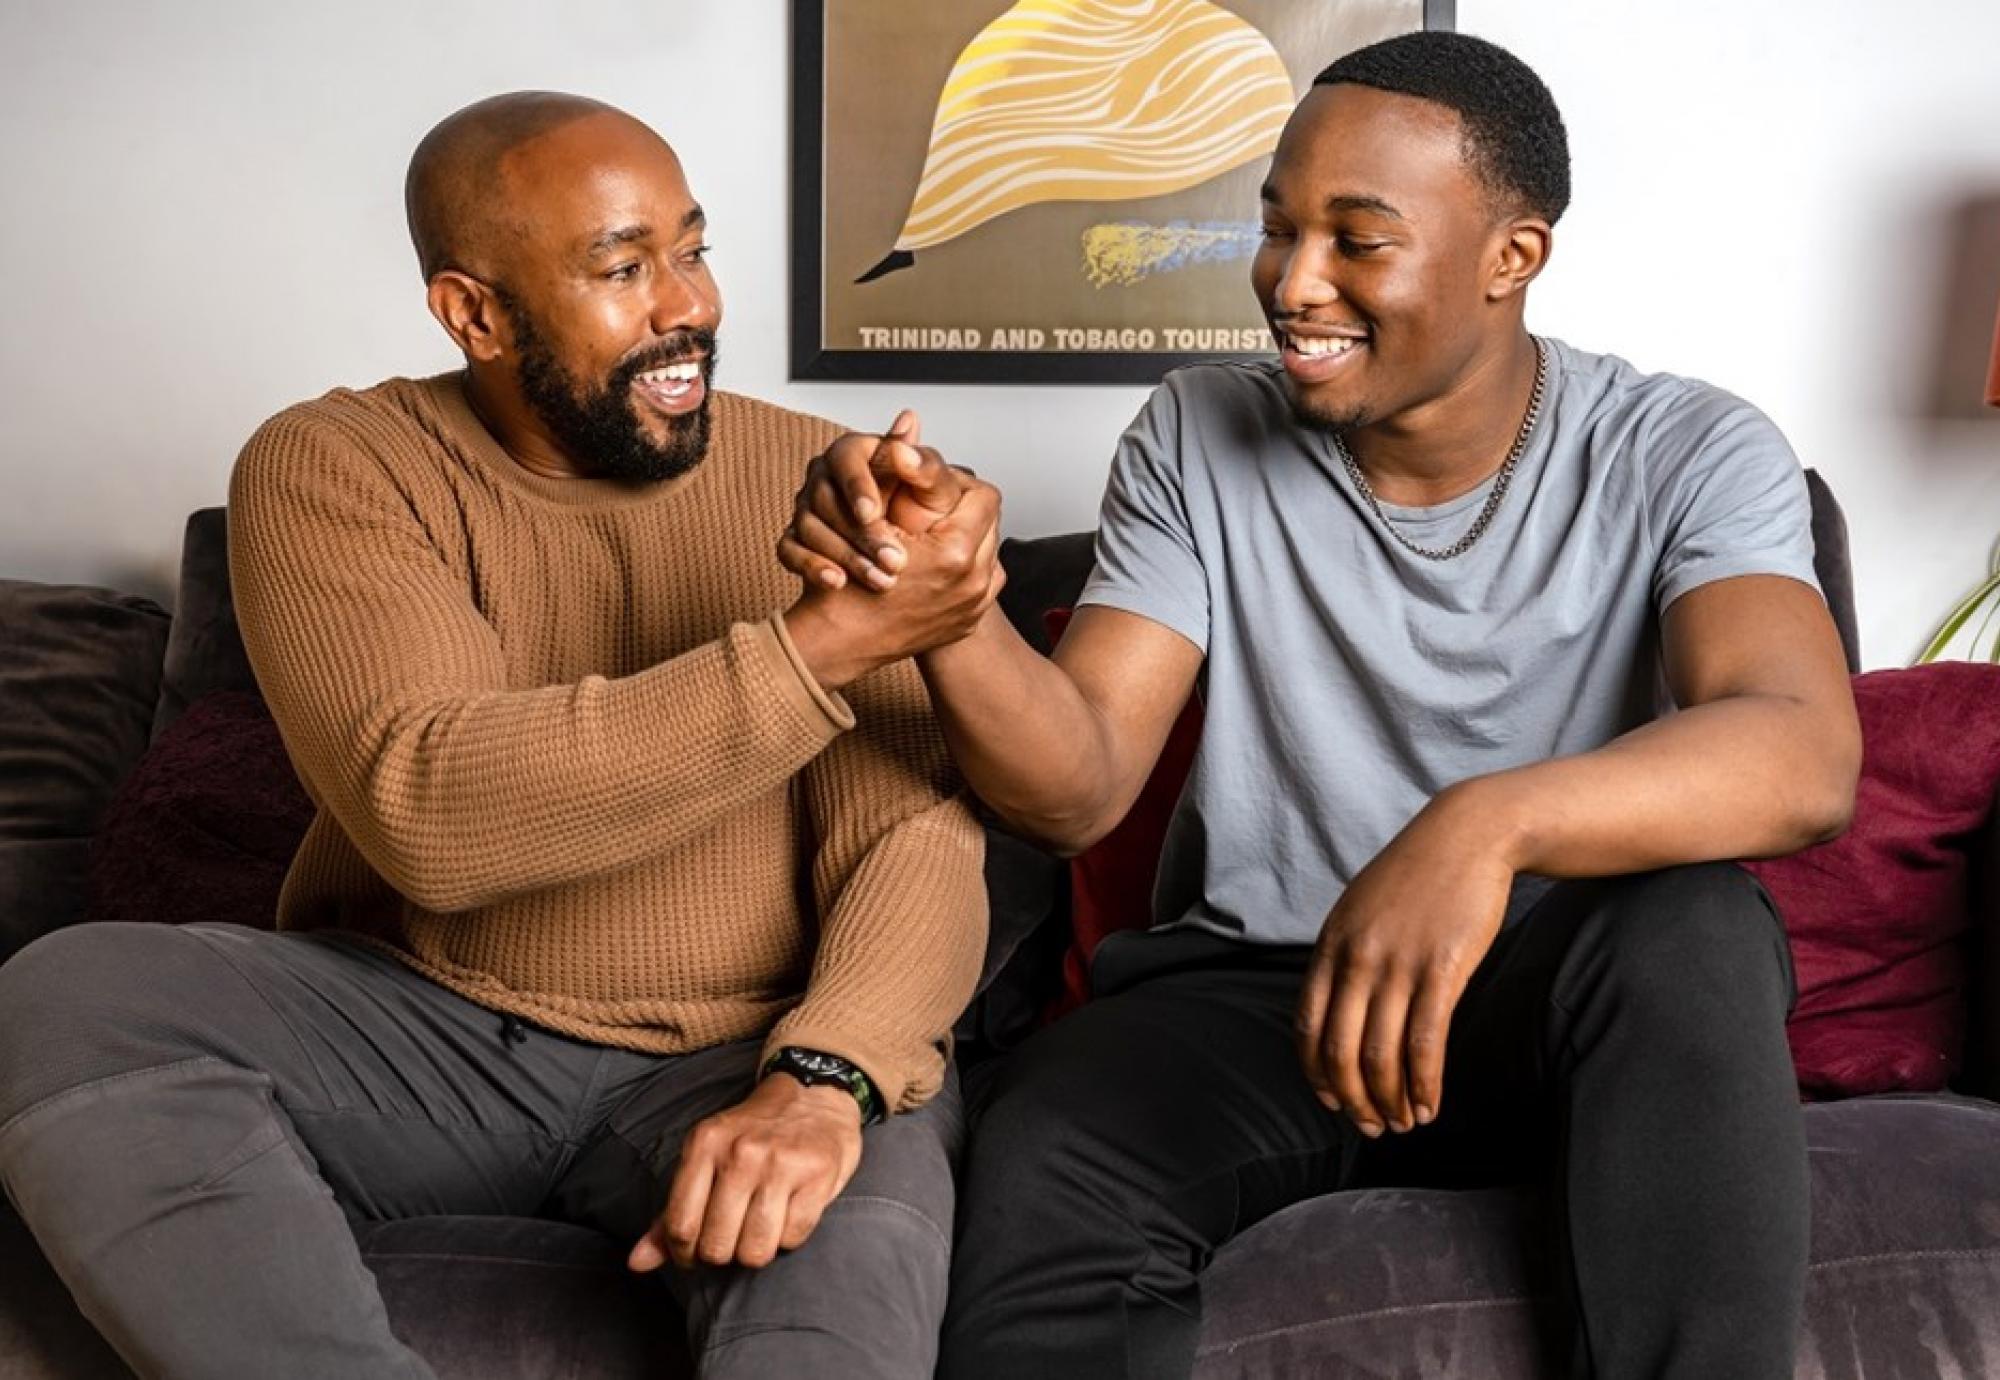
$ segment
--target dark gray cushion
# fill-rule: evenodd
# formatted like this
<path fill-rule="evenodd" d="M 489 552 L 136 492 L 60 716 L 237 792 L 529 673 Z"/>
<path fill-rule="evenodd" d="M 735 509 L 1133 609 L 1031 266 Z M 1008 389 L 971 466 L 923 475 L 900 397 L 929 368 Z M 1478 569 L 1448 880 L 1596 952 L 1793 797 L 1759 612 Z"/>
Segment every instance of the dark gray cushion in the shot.
<path fill-rule="evenodd" d="M 37 936 L 80 917 L 88 842 L 118 785 L 146 748 L 170 616 L 149 600 L 92 588 L 0 580 L 0 961 Z"/>
<path fill-rule="evenodd" d="M 257 688 L 236 622 L 229 579 L 226 510 L 211 507 L 192 513 L 186 526 L 174 622 L 167 648 L 153 733 L 156 737 L 198 699 L 216 692 L 253 691 Z"/>
<path fill-rule="evenodd" d="M 999 558 L 1008 578 L 999 600 L 1004 612 L 1026 641 L 1044 654 L 1051 648 L 1042 619 L 1047 609 L 1072 607 L 1094 563 L 1094 533 L 1082 532 L 1031 539 L 1009 539 L 1003 542 Z"/>
<path fill-rule="evenodd" d="M 989 927 L 986 955 L 975 999 L 954 1026 L 955 1054 L 961 1065 L 974 1064 L 1014 1048 L 1038 1026 L 1040 1016 L 1060 988 L 1062 956 L 1070 938 L 1068 863 L 998 828 L 986 829 L 985 881 L 989 900 Z"/>

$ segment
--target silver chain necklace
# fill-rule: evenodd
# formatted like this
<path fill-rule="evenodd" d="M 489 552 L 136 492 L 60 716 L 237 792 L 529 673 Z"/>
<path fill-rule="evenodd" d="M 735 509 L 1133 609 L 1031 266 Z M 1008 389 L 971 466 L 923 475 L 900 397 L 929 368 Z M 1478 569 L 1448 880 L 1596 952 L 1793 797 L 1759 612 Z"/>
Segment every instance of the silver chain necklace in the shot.
<path fill-rule="evenodd" d="M 1531 438 L 1543 405 L 1548 375 L 1548 350 L 1539 338 L 1533 337 L 1537 355 L 1536 376 L 1531 396 L 1517 436 L 1496 477 L 1487 500 L 1469 529 L 1457 541 L 1442 549 L 1427 548 L 1414 543 L 1391 522 L 1339 434 L 1332 435 L 1334 449 L 1363 500 L 1392 537 L 1410 552 L 1429 561 L 1450 561 L 1472 547 L 1485 533 L 1507 492 L 1513 474 Z"/>

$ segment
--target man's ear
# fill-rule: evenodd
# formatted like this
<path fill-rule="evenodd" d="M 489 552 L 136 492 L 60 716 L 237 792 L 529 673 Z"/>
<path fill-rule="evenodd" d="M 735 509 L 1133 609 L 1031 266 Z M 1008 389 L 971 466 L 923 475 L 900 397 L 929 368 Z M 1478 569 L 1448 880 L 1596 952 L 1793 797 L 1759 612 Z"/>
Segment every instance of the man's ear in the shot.
<path fill-rule="evenodd" d="M 432 277 L 427 288 L 427 303 L 431 313 L 470 361 L 490 363 L 498 357 L 512 340 L 498 296 L 488 284 L 457 269 L 443 269 Z"/>
<path fill-rule="evenodd" d="M 1520 217 L 1501 226 L 1497 253 L 1487 285 L 1488 300 L 1497 301 L 1521 292 L 1542 270 L 1552 250 L 1552 229 L 1548 222 L 1538 217 Z"/>

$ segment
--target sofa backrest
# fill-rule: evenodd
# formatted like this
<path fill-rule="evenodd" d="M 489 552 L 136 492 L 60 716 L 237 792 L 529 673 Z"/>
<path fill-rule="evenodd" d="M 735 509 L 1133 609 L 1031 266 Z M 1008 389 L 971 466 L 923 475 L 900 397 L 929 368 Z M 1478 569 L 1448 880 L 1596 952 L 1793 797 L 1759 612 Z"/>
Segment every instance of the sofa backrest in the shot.
<path fill-rule="evenodd" d="M 229 579 L 226 510 L 218 507 L 195 511 L 186 524 L 175 613 L 162 668 L 159 699 L 152 730 L 154 738 L 204 695 L 227 691 L 257 691 L 257 687 L 236 621 Z"/>

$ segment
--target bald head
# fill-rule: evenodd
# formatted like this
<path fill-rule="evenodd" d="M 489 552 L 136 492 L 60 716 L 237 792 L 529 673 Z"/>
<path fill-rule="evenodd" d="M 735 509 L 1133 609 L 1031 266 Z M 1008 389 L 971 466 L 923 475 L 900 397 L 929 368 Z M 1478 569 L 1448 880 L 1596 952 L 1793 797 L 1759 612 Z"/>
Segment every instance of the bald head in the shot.
<path fill-rule="evenodd" d="M 435 126 L 416 147 L 406 176 L 405 201 L 410 234 L 426 281 L 442 270 L 455 269 L 480 277 L 491 277 L 505 237 L 519 228 L 501 188 L 500 169 L 505 155 L 535 139 L 581 119 L 602 115 L 631 120 L 613 107 L 582 97 L 552 92 L 515 92 L 488 98 L 457 111 Z"/>

